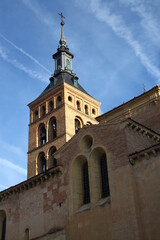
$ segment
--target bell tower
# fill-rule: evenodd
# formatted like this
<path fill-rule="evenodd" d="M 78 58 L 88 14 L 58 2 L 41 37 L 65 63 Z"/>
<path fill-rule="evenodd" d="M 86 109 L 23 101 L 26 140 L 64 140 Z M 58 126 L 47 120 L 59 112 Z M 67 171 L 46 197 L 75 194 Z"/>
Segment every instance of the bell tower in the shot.
<path fill-rule="evenodd" d="M 62 146 L 86 124 L 95 124 L 99 123 L 95 119 L 100 113 L 100 102 L 91 97 L 83 88 L 79 83 L 78 78 L 72 71 L 72 60 L 74 56 L 69 50 L 64 34 L 64 25 L 63 16 L 61 12 L 61 35 L 57 52 L 53 56 L 55 63 L 55 69 L 54 74 L 51 75 L 49 84 L 39 97 L 33 101 L 28 105 L 30 109 L 29 137 L 28 154 L 28 178 L 30 178 L 44 172 L 53 167 L 57 167 L 58 163 L 54 157 L 54 153 Z"/>

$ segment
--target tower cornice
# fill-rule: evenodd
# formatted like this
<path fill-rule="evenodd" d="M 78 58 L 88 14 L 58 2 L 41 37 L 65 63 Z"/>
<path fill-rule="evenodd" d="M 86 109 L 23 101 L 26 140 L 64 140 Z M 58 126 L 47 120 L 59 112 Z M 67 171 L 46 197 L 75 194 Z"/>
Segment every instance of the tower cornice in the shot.
<path fill-rule="evenodd" d="M 57 48 L 57 52 L 56 53 L 52 55 L 53 59 L 55 59 L 61 55 L 62 53 L 63 52 L 64 52 L 70 56 L 71 56 L 73 60 L 74 56 L 75 55 L 70 52 L 68 47 L 60 47 L 62 48 Z"/>

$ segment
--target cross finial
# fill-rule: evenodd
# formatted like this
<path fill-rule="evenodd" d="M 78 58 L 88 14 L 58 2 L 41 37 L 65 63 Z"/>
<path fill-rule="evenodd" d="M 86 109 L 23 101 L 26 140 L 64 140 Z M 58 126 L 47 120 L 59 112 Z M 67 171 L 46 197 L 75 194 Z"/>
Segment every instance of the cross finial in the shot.
<path fill-rule="evenodd" d="M 65 19 L 65 16 L 64 18 L 62 11 L 61 13 L 57 13 L 60 15 L 61 19 L 61 37 L 59 42 L 61 46 L 64 46 L 62 47 L 66 46 L 66 40 L 64 34 L 63 27 L 65 23 L 64 23 L 63 19 Z"/>
<path fill-rule="evenodd" d="M 63 18 L 64 19 L 66 18 L 64 17 L 62 12 L 60 13 L 59 14 L 61 18 L 61 25 L 65 25 L 64 24 Z"/>

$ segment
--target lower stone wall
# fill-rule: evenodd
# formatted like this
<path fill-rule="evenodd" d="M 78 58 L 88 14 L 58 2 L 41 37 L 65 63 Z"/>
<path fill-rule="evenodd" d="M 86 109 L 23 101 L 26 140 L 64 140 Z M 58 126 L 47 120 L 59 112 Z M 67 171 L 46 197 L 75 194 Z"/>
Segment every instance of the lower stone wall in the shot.
<path fill-rule="evenodd" d="M 160 171 L 160 154 L 158 154 L 154 156 L 154 155 L 146 157 L 145 156 L 141 159 L 136 161 L 135 164 L 132 169 L 136 188 L 135 192 L 137 200 L 137 203 L 139 215 L 139 219 L 141 231 L 142 239 L 149 240 L 159 240 L 160 238 L 160 206 L 159 202 L 160 196 L 160 179 L 159 175 Z"/>
<path fill-rule="evenodd" d="M 35 181 L 42 181 L 36 185 L 22 191 L 21 193 L 17 190 L 22 188 L 23 184 L 21 183 L 20 187 L 15 188 L 15 186 L 11 195 L 0 201 L 0 210 L 4 210 L 6 214 L 7 221 L 6 228 L 6 236 L 5 240 L 20 240 L 25 239 L 25 232 L 27 228 L 29 231 L 29 239 L 54 239 L 53 237 L 58 240 L 65 239 L 60 231 L 56 232 L 57 230 L 64 229 L 68 218 L 68 210 L 67 189 L 63 182 L 63 176 L 60 172 L 52 176 L 48 177 L 43 173 L 40 179 L 36 177 Z"/>
<path fill-rule="evenodd" d="M 37 238 L 31 239 L 34 240 L 66 240 L 66 234 L 65 230 L 59 230 L 61 231 L 57 230 L 57 232 L 55 229 L 55 232 L 47 234 L 48 235 L 42 236 L 41 236 Z"/>

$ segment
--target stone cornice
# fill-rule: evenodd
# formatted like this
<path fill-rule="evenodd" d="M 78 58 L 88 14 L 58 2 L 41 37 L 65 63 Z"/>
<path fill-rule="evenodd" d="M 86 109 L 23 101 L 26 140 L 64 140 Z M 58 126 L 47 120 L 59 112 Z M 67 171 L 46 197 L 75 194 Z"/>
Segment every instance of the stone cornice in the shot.
<path fill-rule="evenodd" d="M 147 103 L 152 102 L 156 103 L 157 99 L 158 101 L 160 97 L 160 86 L 158 85 L 156 85 L 156 86 L 149 90 L 150 91 L 145 92 L 142 94 L 135 97 L 127 102 L 120 105 L 101 115 L 96 118 L 97 121 L 101 122 L 105 122 L 112 121 L 115 119 L 121 117 L 119 116 L 124 116 L 129 113 L 132 109 L 132 111 L 137 108 L 138 108 L 143 105 Z"/>
<path fill-rule="evenodd" d="M 153 140 L 158 143 L 159 141 L 160 143 L 160 134 L 157 133 L 151 129 L 150 129 L 143 125 L 137 122 L 130 118 L 127 119 L 128 127 L 137 132 Z"/>
<path fill-rule="evenodd" d="M 24 191 L 29 190 L 29 189 L 34 187 L 44 182 L 49 180 L 49 179 L 54 177 L 55 175 L 62 174 L 63 170 L 62 166 L 58 166 L 50 169 L 44 173 L 42 173 L 27 180 L 5 190 L 1 192 L 0 193 L 0 201 L 8 199 L 8 197 L 14 194 L 18 194 Z"/>
<path fill-rule="evenodd" d="M 138 161 L 142 160 L 144 158 L 148 160 L 152 157 L 156 157 L 158 153 L 159 155 L 160 151 L 160 144 L 155 144 L 157 145 L 154 145 L 148 148 L 142 150 L 138 152 L 133 153 L 128 156 L 130 164 L 133 165 L 135 165 L 135 162 Z"/>
<path fill-rule="evenodd" d="M 66 133 L 65 133 L 63 134 L 62 134 L 56 137 L 55 139 L 51 140 L 50 140 L 44 144 L 33 149 L 27 152 L 27 154 L 29 154 L 36 151 L 40 149 L 42 149 L 43 152 L 43 150 L 45 147 L 45 146 L 50 144 L 53 143 L 55 144 L 56 141 L 62 137 L 66 135 Z"/>
<path fill-rule="evenodd" d="M 56 88 L 51 88 L 47 90 L 49 91 L 46 91 L 46 92 L 42 94 L 34 100 L 28 104 L 28 106 L 31 110 L 32 109 L 44 101 L 45 102 L 47 101 L 45 100 L 56 93 L 57 94 L 59 93 L 57 92 L 63 89 L 63 82 L 62 84 L 57 86 Z"/>
<path fill-rule="evenodd" d="M 101 104 L 101 103 L 100 101 L 95 99 L 95 98 L 88 94 L 84 92 L 83 92 L 77 88 L 75 88 L 75 87 L 68 84 L 69 83 L 64 82 L 65 89 L 71 92 L 71 93 L 75 93 L 73 94 L 80 96 L 83 100 L 85 96 L 85 100 L 91 103 L 93 103 L 93 105 L 98 106 L 102 105 Z"/>
<path fill-rule="evenodd" d="M 28 126 L 32 126 L 33 125 L 38 123 L 36 122 L 43 123 L 45 118 L 49 116 L 54 115 L 52 116 L 56 115 L 56 113 L 60 108 L 64 107 L 64 103 L 63 103 L 55 109 L 50 112 L 47 113 L 43 116 L 39 118 L 38 118 L 32 122 L 29 123 Z"/>

